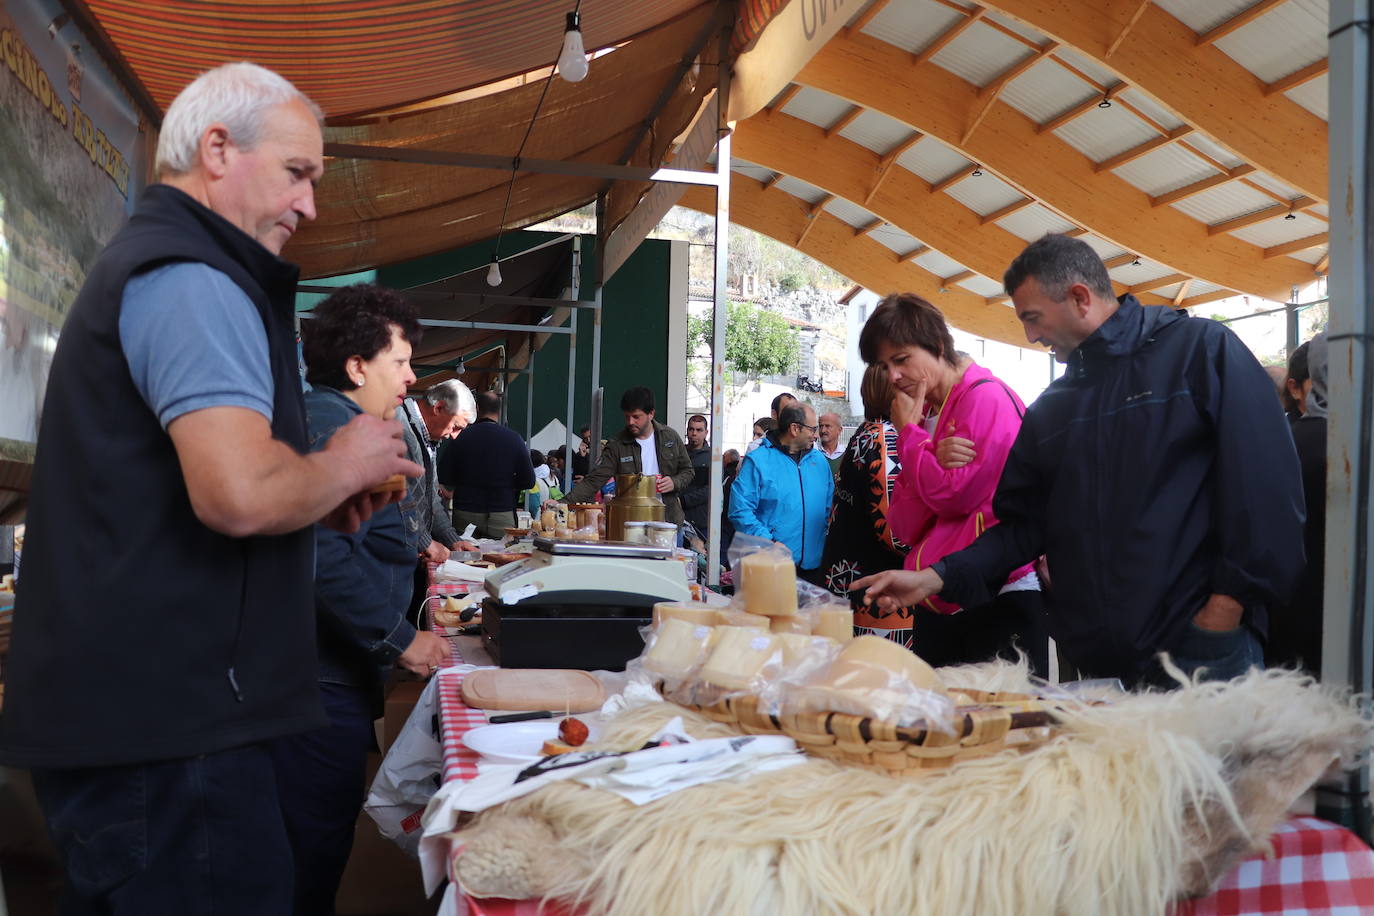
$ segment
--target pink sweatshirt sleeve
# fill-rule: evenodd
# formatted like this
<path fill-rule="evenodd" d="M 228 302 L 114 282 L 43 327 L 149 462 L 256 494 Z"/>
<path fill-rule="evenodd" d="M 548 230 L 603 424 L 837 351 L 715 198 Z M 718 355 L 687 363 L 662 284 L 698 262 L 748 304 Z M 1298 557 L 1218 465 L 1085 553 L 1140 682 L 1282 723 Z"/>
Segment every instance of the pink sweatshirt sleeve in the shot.
<path fill-rule="evenodd" d="M 919 534 L 927 527 L 935 514 L 927 503 L 922 499 L 918 487 L 914 486 L 912 473 L 908 471 L 908 461 L 914 462 L 909 466 L 914 468 L 919 452 L 924 449 L 929 452 L 930 436 L 922 426 L 909 424 L 899 431 L 897 445 L 900 468 L 893 489 L 888 514 L 888 522 L 892 535 L 906 544 L 914 544 Z"/>
<path fill-rule="evenodd" d="M 899 452 L 902 463 L 899 485 L 909 489 L 911 499 L 924 505 L 927 511 L 942 517 L 965 517 L 991 501 L 1020 424 L 1013 402 L 1000 384 L 993 382 L 964 392 L 950 417 L 941 419 L 937 432 L 940 439 L 953 435 L 973 441 L 976 457 L 966 465 L 951 470 L 940 466 L 935 454 L 935 442 L 924 429 L 911 425 L 902 430 L 899 439 Z"/>

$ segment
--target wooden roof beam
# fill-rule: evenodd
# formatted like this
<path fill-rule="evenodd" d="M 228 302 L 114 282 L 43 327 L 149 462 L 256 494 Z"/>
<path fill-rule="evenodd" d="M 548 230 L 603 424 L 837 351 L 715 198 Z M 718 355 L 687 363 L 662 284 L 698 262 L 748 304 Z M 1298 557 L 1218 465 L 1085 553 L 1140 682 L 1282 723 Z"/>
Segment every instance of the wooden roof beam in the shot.
<path fill-rule="evenodd" d="M 786 176 L 781 172 L 775 172 L 772 176 L 763 183 L 766 189 L 772 189 Z"/>
<path fill-rule="evenodd" d="M 847 38 L 840 34 L 827 43 L 805 66 L 795 80 L 889 116 L 943 142 L 1032 198 L 1052 202 L 1054 210 L 1070 223 L 1081 226 L 1124 249 L 1135 251 L 1180 273 L 1259 296 L 1287 298 L 1292 286 L 1311 277 L 1310 270 L 1288 259 L 1262 260 L 1260 248 L 1229 236 L 1208 237 L 1205 225 L 1170 207 L 1142 208 L 1142 192 L 1111 172 L 1094 173 L 1092 162 L 1054 135 L 1036 135 L 1034 122 L 1004 103 L 994 104 L 980 130 L 965 144 L 960 141 L 965 127 L 962 117 L 977 101 L 977 88 L 932 63 L 910 67 L 907 52 L 865 35 Z M 924 228 L 911 233 L 954 256 Z M 988 273 L 965 258 L 959 262 L 992 276 L 1000 275 L 1006 263 Z M 875 206 L 871 209 L 893 222 L 893 217 Z M 884 72 L 884 80 L 873 80 L 873 72 Z M 741 152 L 742 158 L 769 163 Z M 1147 22 L 1152 14 L 1147 10 L 1140 22 Z M 1130 53 L 1124 46 L 1117 58 Z"/>
<path fill-rule="evenodd" d="M 920 241 L 917 250 L 893 257 L 894 261 L 926 254 L 926 244 L 985 277 L 1000 277 L 1027 243 L 995 223 L 982 224 L 979 215 L 946 193 L 932 193 L 928 184 L 912 171 L 893 165 L 880 191 L 864 204 L 865 209 Z M 740 121 L 732 138 L 733 153 L 741 158 L 792 176 L 846 200 L 855 201 L 868 195 L 873 170 L 879 159 L 874 152 L 844 137 L 825 138 L 821 127 L 788 115 L 777 114 Z"/>
<path fill-rule="evenodd" d="M 929 60 L 936 54 L 984 17 L 986 13 L 986 8 L 980 6 L 976 6 L 969 10 L 963 10 L 965 18 L 951 27 L 931 41 L 925 48 L 915 54 L 913 58 L 913 63 L 918 64 Z"/>
<path fill-rule="evenodd" d="M 843 129 L 851 124 L 863 113 L 864 109 L 858 105 L 852 107 L 834 123 L 824 131 L 827 138 L 839 134 Z"/>
<path fill-rule="evenodd" d="M 1327 244 L 1328 240 L 1328 233 L 1323 232 L 1263 249 L 1263 257 L 1268 258 L 1283 256 Z"/>
<path fill-rule="evenodd" d="M 975 172 L 982 173 L 980 164 L 974 163 L 959 170 L 943 179 L 928 186 L 931 194 L 939 193 L 967 178 L 972 177 Z"/>
<path fill-rule="evenodd" d="M 1224 37 L 1236 31 L 1288 0 L 1260 0 L 1253 5 L 1242 10 L 1218 25 L 1199 35 L 1196 40 L 1196 46 L 1200 47 L 1212 44 Z"/>
<path fill-rule="evenodd" d="M 766 110 L 770 113 L 777 111 L 780 112 L 786 105 L 800 90 L 801 86 L 796 83 L 790 83 Z"/>
<path fill-rule="evenodd" d="M 1212 292 L 1189 297 L 1183 300 L 1178 306 L 1182 308 L 1190 308 L 1195 306 L 1220 300 L 1238 295 L 1237 291 L 1226 289 L 1220 289 Z"/>
<path fill-rule="evenodd" d="M 1118 82 L 1113 86 L 1106 89 L 1101 96 L 1095 96 L 1072 108 L 1039 125 L 1036 132 L 1041 134 L 1051 132 L 1064 125 L 1101 106 L 1104 101 L 1111 102 L 1117 94 L 1129 86 L 1123 82 Z"/>
<path fill-rule="evenodd" d="M 1320 275 L 1325 275 L 1328 271 L 1330 260 L 1329 252 L 1324 254 L 1314 267 L 1314 272 Z"/>
<path fill-rule="evenodd" d="M 886 224 L 886 221 L 880 217 L 873 220 L 869 223 L 862 227 L 855 228 L 854 232 L 856 236 L 866 235 Z"/>
<path fill-rule="evenodd" d="M 902 262 L 913 262 L 925 254 L 933 250 L 928 246 L 921 244 L 904 254 L 898 256 L 898 260 Z"/>
<path fill-rule="evenodd" d="M 1266 96 L 1263 87 L 1252 73 L 1214 46 L 1198 47 L 1198 34 L 1154 2 L 1141 9 L 1134 0 L 1104 3 L 1099 0 L 979 0 L 985 5 L 1061 42 L 1116 73 L 1125 82 L 1167 105 L 1180 121 L 1191 125 L 1240 158 L 1306 195 L 1325 203 L 1328 193 L 1327 122 L 1278 93 Z M 1116 35 L 1136 12 L 1139 16 L 1130 32 L 1130 40 L 1119 45 L 1109 59 L 1106 53 Z"/>
<path fill-rule="evenodd" d="M 1175 307 L 1179 307 L 1186 297 L 1194 281 L 1192 278 L 1187 278 L 1181 283 L 1178 291 L 1173 298 L 1172 303 Z"/>
<path fill-rule="evenodd" d="M 1282 203 L 1212 225 L 1207 227 L 1207 236 L 1213 236 L 1247 227 L 1310 205 L 1313 201 L 1309 198 L 1303 197 L 1286 204 Z"/>
<path fill-rule="evenodd" d="M 1329 71 L 1329 59 L 1322 59 L 1264 86 L 1263 93 L 1266 97 L 1281 93 L 1305 84 Z"/>
<path fill-rule="evenodd" d="M 889 249 L 869 237 L 854 237 L 848 225 L 824 211 L 808 221 L 806 210 L 783 191 L 763 189 L 759 183 L 734 175 L 731 190 L 731 223 L 752 229 L 788 245 L 805 230 L 804 221 L 813 225 L 801 250 L 869 290 L 908 290 L 933 301 L 938 295 L 941 309 L 951 325 L 974 334 L 1044 353 L 1043 349 L 1029 346 L 1014 314 L 1008 309 L 987 309 L 984 297 L 960 288 L 940 294 L 939 278 L 919 266 L 894 260 Z M 680 204 L 702 212 L 715 213 L 715 195 L 709 187 L 694 186 L 685 193 Z"/>
<path fill-rule="evenodd" d="M 1103 260 L 1105 267 L 1109 270 L 1132 263 L 1138 259 L 1138 255 L 1131 253 L 1124 253 Z"/>
<path fill-rule="evenodd" d="M 1015 213 L 1027 208 L 1037 203 L 1034 199 L 1028 198 L 1010 204 L 988 214 L 984 215 L 979 218 L 980 225 L 987 225 L 990 223 L 994 223 L 1004 217 Z"/>
<path fill-rule="evenodd" d="M 1123 43 L 1137 23 L 1152 0 L 1138 0 L 1135 10 L 1113 40 L 1106 48 L 1105 57 L 1110 58 Z"/>
<path fill-rule="evenodd" d="M 826 205 L 836 199 L 836 195 L 830 193 L 816 203 L 808 205 L 807 221 L 793 246 L 799 250 L 804 243 L 808 235 L 817 223 L 817 219 Z"/>
<path fill-rule="evenodd" d="M 1150 198 L 1150 206 L 1155 207 L 1162 206 L 1186 199 L 1202 192 L 1238 179 L 1255 171 L 1253 166 L 1246 164 L 1242 164 L 1219 174 Z"/>
<path fill-rule="evenodd" d="M 1133 294 L 1156 290 L 1192 279 L 1185 274 L 1173 273 L 1129 286 L 1127 291 Z"/>
<path fill-rule="evenodd" d="M 1051 41 L 1038 49 L 1036 53 L 1027 56 L 1004 71 L 979 90 L 979 97 L 985 100 L 964 134 L 962 142 L 966 143 L 982 122 L 1006 86 L 1059 47 L 1057 42 Z"/>
<path fill-rule="evenodd" d="M 1094 171 L 1099 173 L 1107 171 L 1136 160 L 1154 151 L 1171 144 L 1194 132 L 1190 125 L 1182 125 L 1164 135 L 1145 142 L 1135 147 L 1094 164 Z"/>
<path fill-rule="evenodd" d="M 874 182 L 862 201 L 863 206 L 867 207 L 879 190 L 900 157 L 919 142 L 924 136 L 921 132 L 915 132 L 907 139 L 882 156 L 877 167 Z"/>
<path fill-rule="evenodd" d="M 976 272 L 969 270 L 965 270 L 949 276 L 942 279 L 942 289 L 947 290 L 966 280 L 977 276 Z"/>
<path fill-rule="evenodd" d="M 847 33 L 858 33 L 878 15 L 888 4 L 890 0 L 875 0 L 870 5 L 856 16 L 846 27 Z"/>

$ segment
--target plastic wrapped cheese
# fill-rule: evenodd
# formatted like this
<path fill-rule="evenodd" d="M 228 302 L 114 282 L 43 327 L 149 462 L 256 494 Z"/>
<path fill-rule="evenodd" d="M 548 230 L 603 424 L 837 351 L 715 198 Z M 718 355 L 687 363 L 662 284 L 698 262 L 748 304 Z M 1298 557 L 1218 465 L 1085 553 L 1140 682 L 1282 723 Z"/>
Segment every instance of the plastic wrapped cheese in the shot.
<path fill-rule="evenodd" d="M 900 677 L 917 687 L 944 694 L 945 688 L 938 675 L 930 665 L 899 643 L 880 636 L 866 635 L 849 641 L 830 668 L 828 677 L 832 685 L 854 692 L 885 687 L 892 676 Z"/>
<path fill-rule="evenodd" d="M 673 618 L 684 620 L 695 625 L 714 626 L 719 623 L 720 610 L 703 602 L 691 601 L 666 601 L 656 603 L 653 607 L 653 624 L 656 628 L 664 619 Z"/>
<path fill-rule="evenodd" d="M 661 625 L 656 629 L 652 642 L 643 657 L 643 665 L 646 670 L 662 677 L 670 683 L 680 682 L 690 676 L 704 660 L 713 641 L 714 627 L 693 624 L 685 620 L 670 617 L 663 620 Z"/>
<path fill-rule="evenodd" d="M 770 618 L 769 630 L 772 634 L 788 634 L 809 636 L 813 630 L 810 615 L 796 614 L 797 615 Z"/>
<path fill-rule="evenodd" d="M 719 610 L 718 615 L 718 625 L 741 627 L 751 627 L 769 629 L 771 618 L 765 616 L 747 613 L 742 611 L 728 610 Z"/>
<path fill-rule="evenodd" d="M 734 691 L 745 691 L 756 685 L 769 658 L 777 651 L 774 641 L 768 632 L 760 628 L 732 627 L 716 628 L 717 637 L 709 655 L 699 674 L 700 681 L 712 686 Z"/>
<path fill-rule="evenodd" d="M 845 644 L 833 662 L 810 677 L 781 701 L 784 714 L 830 711 L 866 716 L 906 726 L 922 721 L 942 730 L 949 730 L 953 706 L 936 672 L 926 663 L 899 643 L 877 636 L 860 636 Z"/>
<path fill-rule="evenodd" d="M 742 577 L 745 612 L 770 616 L 786 616 L 796 614 L 798 609 L 795 568 L 790 558 L 784 550 L 762 550 L 742 557 L 739 563 Z"/>
<path fill-rule="evenodd" d="M 853 619 L 853 611 L 848 605 L 830 605 L 817 608 L 818 620 L 813 630 L 815 634 L 824 636 L 842 642 L 849 642 L 854 638 Z"/>

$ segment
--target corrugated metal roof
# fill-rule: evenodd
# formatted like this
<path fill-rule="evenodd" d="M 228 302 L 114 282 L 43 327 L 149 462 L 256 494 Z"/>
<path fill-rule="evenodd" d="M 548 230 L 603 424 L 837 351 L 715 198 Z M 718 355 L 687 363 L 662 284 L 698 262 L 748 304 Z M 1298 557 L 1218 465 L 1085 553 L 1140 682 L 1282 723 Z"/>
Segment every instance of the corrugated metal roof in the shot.
<path fill-rule="evenodd" d="M 1315 204 L 1308 208 L 1312 212 L 1317 213 L 1324 217 L 1329 217 L 1329 208 L 1327 204 L 1322 203 L 1320 204 Z"/>
<path fill-rule="evenodd" d="M 965 206 L 982 216 L 1024 199 L 1024 195 L 992 174 L 985 171 L 983 175 L 976 177 L 969 177 L 947 188 L 945 192 Z"/>
<path fill-rule="evenodd" d="M 906 0 L 890 3 L 864 27 L 863 32 L 908 51 L 914 52 L 930 43 L 934 38 L 965 18 L 962 14 L 932 0 Z"/>
<path fill-rule="evenodd" d="M 1293 213 L 1294 219 L 1290 220 L 1283 215 L 1229 233 L 1259 247 L 1266 248 L 1327 232 L 1328 224 L 1300 211 Z"/>
<path fill-rule="evenodd" d="M 1119 96 L 1124 102 L 1138 109 L 1141 113 L 1155 121 L 1165 128 L 1171 130 L 1185 123 L 1144 92 L 1133 87 L 1122 91 Z"/>
<path fill-rule="evenodd" d="M 1149 291 L 1165 298 L 1174 299 L 1183 283 L 1176 283 L 1169 286 Z"/>
<path fill-rule="evenodd" d="M 919 240 L 899 228 L 888 223 L 869 233 L 869 237 L 888 248 L 896 254 L 903 255 L 923 245 Z"/>
<path fill-rule="evenodd" d="M 968 268 L 938 251 L 932 250 L 916 259 L 916 263 L 923 268 L 941 278 L 952 276 L 967 270 Z"/>
<path fill-rule="evenodd" d="M 1056 129 L 1055 134 L 1095 162 L 1100 162 L 1158 137 L 1159 133 L 1119 104 L 1109 109 L 1094 109 L 1093 116 L 1076 119 Z"/>
<path fill-rule="evenodd" d="M 1124 249 L 1096 235 L 1090 233 L 1079 237 L 1080 239 L 1090 246 L 1104 260 L 1126 253 Z"/>
<path fill-rule="evenodd" d="M 1169 205 L 1206 225 L 1212 225 L 1274 205 L 1272 198 L 1239 182 L 1231 182 L 1202 192 Z"/>
<path fill-rule="evenodd" d="M 1001 282 L 980 275 L 976 275 L 957 284 L 981 296 L 989 297 L 1005 295 Z"/>
<path fill-rule="evenodd" d="M 1198 2 L 1198 0 L 1154 0 L 1155 4 L 1186 24 L 1196 32 L 1203 33 L 1228 20 L 1238 13 L 1252 6 L 1258 0 L 1212 0 L 1212 2 Z"/>
<path fill-rule="evenodd" d="M 1222 147 L 1206 135 L 1195 131 L 1187 136 L 1182 142 L 1185 146 L 1191 146 L 1203 154 L 1223 163 L 1228 168 L 1232 168 L 1245 162 L 1230 151 Z"/>
<path fill-rule="evenodd" d="M 824 209 L 828 212 L 857 229 L 871 224 L 876 219 L 875 215 L 860 206 L 842 198 L 836 198 L 828 203 Z"/>
<path fill-rule="evenodd" d="M 773 170 L 763 166 L 737 158 L 731 158 L 731 171 L 746 175 L 760 181 L 766 181 L 774 174 Z"/>
<path fill-rule="evenodd" d="M 785 113 L 809 122 L 823 128 L 827 128 L 852 108 L 852 104 L 843 99 L 823 91 L 808 87 L 802 87 L 792 98 L 782 110 Z"/>
<path fill-rule="evenodd" d="M 1276 193 L 1288 200 L 1292 200 L 1301 196 L 1297 190 L 1264 172 L 1257 171 L 1246 176 L 1247 180 Z"/>
<path fill-rule="evenodd" d="M 1328 75 L 1323 75 L 1284 93 L 1290 99 L 1324 120 L 1329 120 Z"/>
<path fill-rule="evenodd" d="M 1287 0 L 1244 26 L 1217 41 L 1215 46 L 1266 83 L 1326 57 L 1328 48 L 1328 0 Z"/>
<path fill-rule="evenodd" d="M 1177 272 L 1171 268 L 1145 257 L 1139 257 L 1139 264 L 1128 262 L 1109 271 L 1113 279 L 1126 285 L 1131 286 Z"/>
<path fill-rule="evenodd" d="M 1052 60 L 1043 59 L 1003 89 L 1000 99 L 1025 114 L 1038 124 L 1045 123 L 1061 113 L 1071 109 L 1097 95 L 1096 90 Z M 1091 117 L 1091 111 L 1082 117 Z"/>
<path fill-rule="evenodd" d="M 984 86 L 1019 61 L 1034 54 L 1032 50 L 1009 36 L 980 21 L 965 31 L 931 58 L 932 62 L 977 86 Z"/>
<path fill-rule="evenodd" d="M 801 199 L 809 203 L 813 204 L 829 196 L 825 191 L 799 179 L 789 176 L 784 176 L 775 187 Z"/>
<path fill-rule="evenodd" d="M 881 155 L 886 153 L 911 136 L 913 132 L 911 127 L 891 117 L 876 111 L 866 109 L 863 113 L 840 132 L 840 136 L 847 138 Z"/>
<path fill-rule="evenodd" d="M 1038 44 L 1044 44 L 1048 39 L 1046 35 L 1010 16 L 994 10 L 989 10 L 985 17 L 997 23 Z"/>
<path fill-rule="evenodd" d="M 1153 196 L 1217 175 L 1217 170 L 1177 143 L 1172 143 L 1114 169 L 1114 173 L 1139 189 Z"/>
<path fill-rule="evenodd" d="M 1105 68 L 1070 47 L 1062 46 L 1055 51 L 1055 55 L 1084 73 L 1104 86 L 1109 86 L 1119 81 L 1115 75 Z"/>
<path fill-rule="evenodd" d="M 1048 233 L 1060 233 L 1074 229 L 1074 225 L 1038 203 L 999 219 L 996 224 L 1027 242 L 1034 241 Z"/>
<path fill-rule="evenodd" d="M 1220 291 L 1224 288 L 1223 287 L 1203 280 L 1194 279 L 1189 290 L 1189 296 L 1198 296 Z"/>
<path fill-rule="evenodd" d="M 1329 250 L 1328 245 L 1322 245 L 1317 247 L 1294 253 L 1289 256 L 1313 265 L 1318 262 L 1326 255 Z"/>
<path fill-rule="evenodd" d="M 918 175 L 930 183 L 934 183 L 955 172 L 960 168 L 971 164 L 969 160 L 949 147 L 932 137 L 927 136 L 913 147 L 905 152 L 897 159 L 897 163 Z"/>

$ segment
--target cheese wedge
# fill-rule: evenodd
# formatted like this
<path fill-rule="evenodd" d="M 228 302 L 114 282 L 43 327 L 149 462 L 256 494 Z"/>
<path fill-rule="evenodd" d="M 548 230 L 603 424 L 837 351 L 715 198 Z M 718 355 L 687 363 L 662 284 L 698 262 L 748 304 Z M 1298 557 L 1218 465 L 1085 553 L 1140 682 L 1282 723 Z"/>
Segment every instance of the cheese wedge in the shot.
<path fill-rule="evenodd" d="M 653 608 L 653 626 L 658 627 L 664 619 L 673 618 L 684 620 L 695 625 L 714 626 L 719 623 L 719 610 L 703 602 L 687 601 L 667 601 L 656 603 Z"/>
<path fill-rule="evenodd" d="M 715 629 L 709 626 L 695 625 L 685 620 L 669 617 L 656 630 L 654 643 L 643 657 L 645 669 L 670 681 L 680 681 L 688 677 L 700 664 L 712 642 Z"/>
<path fill-rule="evenodd" d="M 842 642 L 849 642 L 854 638 L 853 619 L 853 610 L 847 606 L 836 605 L 820 607 L 818 611 L 818 621 L 812 632 Z"/>
<path fill-rule="evenodd" d="M 749 690 L 761 673 L 765 664 L 777 649 L 773 639 L 769 633 L 761 628 L 723 627 L 716 630 L 718 636 L 709 656 L 702 668 L 699 677 L 705 683 L 730 690 Z"/>

